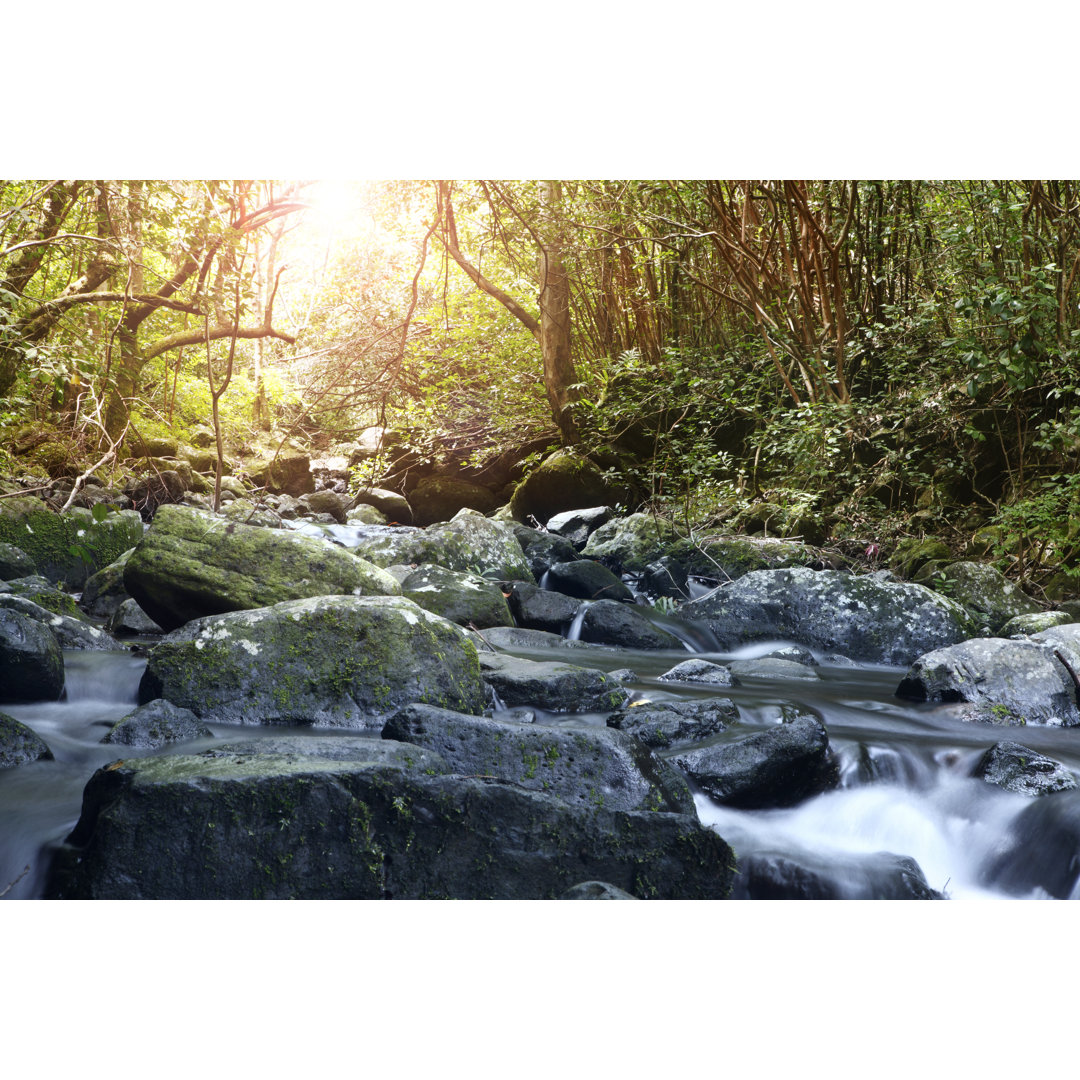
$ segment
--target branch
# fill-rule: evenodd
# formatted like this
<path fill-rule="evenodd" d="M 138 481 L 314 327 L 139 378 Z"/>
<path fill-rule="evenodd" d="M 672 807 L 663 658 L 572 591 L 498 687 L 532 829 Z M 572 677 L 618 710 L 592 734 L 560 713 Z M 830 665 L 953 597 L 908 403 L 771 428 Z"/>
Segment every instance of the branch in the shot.
<path fill-rule="evenodd" d="M 196 315 L 201 314 L 201 310 L 195 305 L 172 300 L 153 294 L 127 294 L 119 292 L 80 292 L 46 301 L 25 318 L 27 323 L 48 312 L 57 312 L 77 304 L 87 303 L 136 302 L 150 306 L 167 308 Z"/>
<path fill-rule="evenodd" d="M 60 233 L 52 236 L 24 241 L 16 244 L 0 252 L 0 258 L 6 257 L 16 251 L 30 247 L 46 245 L 67 239 L 83 239 L 98 243 L 104 243 L 116 246 L 114 241 L 97 236 L 75 233 Z"/>
<path fill-rule="evenodd" d="M 190 330 L 177 333 L 161 339 L 148 349 L 145 354 L 145 359 L 149 361 L 166 352 L 177 348 L 195 345 L 208 340 L 215 340 L 234 336 L 244 339 L 254 339 L 270 337 L 282 340 L 289 344 L 295 344 L 296 337 L 265 326 L 237 329 L 230 325 L 214 327 L 205 333 L 200 330 Z"/>
<path fill-rule="evenodd" d="M 540 326 L 538 321 L 512 298 L 483 276 L 479 270 L 470 263 L 457 246 L 456 226 L 449 196 L 449 185 L 444 181 L 439 181 L 439 190 L 446 226 L 438 235 L 440 240 L 457 263 L 478 287 L 499 302 L 527 328 L 537 341 L 540 341 Z"/>

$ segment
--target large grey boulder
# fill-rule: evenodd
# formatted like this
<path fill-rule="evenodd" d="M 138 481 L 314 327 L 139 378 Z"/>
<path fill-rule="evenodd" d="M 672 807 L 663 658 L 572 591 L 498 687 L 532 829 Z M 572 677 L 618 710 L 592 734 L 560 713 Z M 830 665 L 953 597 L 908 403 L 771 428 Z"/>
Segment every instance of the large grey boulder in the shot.
<path fill-rule="evenodd" d="M 949 703 L 964 703 L 968 706 L 960 711 L 963 719 L 1009 725 L 1030 723 L 1072 726 L 1080 723 L 1076 677 L 1080 672 L 1080 624 L 1070 624 L 1045 630 L 1026 640 L 995 638 L 975 639 L 929 652 L 917 658 L 898 687 L 897 695 L 907 699 Z"/>
<path fill-rule="evenodd" d="M 637 607 L 612 600 L 600 600 L 586 606 L 582 613 L 580 635 L 583 640 L 594 643 L 634 649 L 658 649 L 679 650 L 684 647 L 679 638 L 653 623 Z"/>
<path fill-rule="evenodd" d="M 994 858 L 983 868 L 982 879 L 992 887 L 1020 896 L 1049 896 L 1059 899 L 1075 898 L 1080 887 L 1080 789 L 1055 793 L 1049 797 L 1034 799 L 1013 821 L 1002 839 Z"/>
<path fill-rule="evenodd" d="M 837 786 L 838 771 L 824 726 L 814 717 L 801 715 L 776 727 L 731 741 L 681 751 L 668 759 L 686 773 L 706 794 L 719 803 L 745 809 L 762 809 L 789 806 Z"/>
<path fill-rule="evenodd" d="M 0 594 L 0 609 L 15 611 L 39 623 L 51 631 L 61 649 L 117 650 L 121 646 L 107 633 L 88 623 L 76 618 L 51 611 L 24 597 Z"/>
<path fill-rule="evenodd" d="M 510 511 L 514 519 L 524 523 L 532 519 L 543 523 L 562 511 L 599 506 L 611 500 L 613 492 L 600 470 L 588 460 L 570 450 L 562 449 L 550 454 L 517 485 L 510 502 Z"/>
<path fill-rule="evenodd" d="M 992 566 L 970 561 L 961 561 L 946 565 L 934 575 L 928 575 L 928 582 L 969 610 L 978 624 L 993 633 L 997 633 L 1009 620 L 1019 616 L 1031 615 L 1041 611 L 1041 606 Z"/>
<path fill-rule="evenodd" d="M 196 620 L 165 637 L 151 652 L 138 694 L 142 704 L 160 696 L 203 717 L 238 723 L 287 723 L 339 727 L 378 727 L 389 713 L 410 702 L 423 702 L 472 713 L 482 712 L 487 698 L 474 647 L 460 628 L 401 597 L 358 597 L 330 596 L 283 602 L 269 607 Z"/>
<path fill-rule="evenodd" d="M 919 654 L 964 640 L 972 629 L 963 607 L 921 585 L 847 575 L 839 572 L 794 568 L 751 572 L 729 585 L 680 608 L 682 618 L 704 620 L 725 650 L 757 641 L 788 639 L 817 650 L 840 652 L 854 659 L 887 664 L 910 664 Z"/>
<path fill-rule="evenodd" d="M 555 633 L 561 633 L 568 629 L 579 609 L 582 601 L 551 590 L 541 589 L 527 582 L 513 582 L 509 588 L 509 603 L 510 609 L 519 627 Z"/>
<path fill-rule="evenodd" d="M 546 576 L 546 587 L 563 593 L 569 596 L 589 600 L 609 600 L 633 602 L 633 595 L 625 584 L 603 564 L 592 560 L 577 560 L 572 562 L 558 563 L 551 566 Z"/>
<path fill-rule="evenodd" d="M 56 639 L 48 627 L 22 613 L 0 607 L 0 703 L 11 703 L 59 699 L 64 689 L 64 667 L 62 654 Z"/>
<path fill-rule="evenodd" d="M 336 546 L 290 532 L 238 524 L 182 506 L 164 506 L 159 510 L 153 524 L 129 558 L 124 570 L 124 586 L 145 612 L 164 629 L 172 631 L 192 619 L 225 612 L 264 607 L 287 600 L 326 595 L 399 595 L 401 587 L 388 574 Z"/>
<path fill-rule="evenodd" d="M 557 796 L 570 805 L 599 806 L 616 810 L 650 810 L 694 814 L 694 802 L 683 777 L 670 765 L 653 756 L 640 742 L 619 731 L 585 725 L 572 728 L 522 723 L 464 715 L 423 705 L 410 705 L 391 716 L 383 729 L 383 737 L 422 746 L 439 754 L 455 772 L 467 775 L 483 775 L 514 782 L 527 788 Z"/>
<path fill-rule="evenodd" d="M 504 781 L 444 775 L 423 764 L 425 751 L 410 746 L 415 762 L 382 756 L 374 744 L 370 754 L 335 760 L 316 755 L 239 753 L 216 749 L 196 755 L 129 759 L 93 774 L 84 794 L 82 815 L 53 871 L 46 895 L 66 899 L 429 899 L 438 898 L 555 899 L 584 879 L 604 881 L 639 898 L 719 899 L 728 895 L 735 857 L 725 841 L 689 814 L 574 807 L 557 798 Z"/>
<path fill-rule="evenodd" d="M 943 899 L 943 895 L 931 888 L 917 862 L 909 857 L 883 852 L 863 855 L 759 852 L 740 854 L 732 899 L 768 900 L 924 900 Z"/>
<path fill-rule="evenodd" d="M 95 573 L 86 580 L 79 603 L 81 608 L 88 614 L 102 618 L 109 618 L 129 596 L 123 581 L 124 570 L 132 549 L 122 554 L 119 558 Z"/>
<path fill-rule="evenodd" d="M 32 558 L 19 548 L 9 543 L 0 542 L 0 581 L 4 581 L 36 574 L 37 568 Z"/>
<path fill-rule="evenodd" d="M 558 535 L 520 525 L 513 525 L 513 532 L 524 553 L 536 581 L 540 581 L 547 570 L 556 563 L 574 561 L 578 556 L 574 546 Z"/>

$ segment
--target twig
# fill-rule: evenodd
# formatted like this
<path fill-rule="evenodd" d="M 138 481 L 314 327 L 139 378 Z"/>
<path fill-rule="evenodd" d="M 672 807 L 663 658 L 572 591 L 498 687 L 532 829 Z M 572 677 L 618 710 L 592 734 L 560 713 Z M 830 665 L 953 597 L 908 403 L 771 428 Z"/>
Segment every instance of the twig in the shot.
<path fill-rule="evenodd" d="M 88 478 L 98 469 L 115 457 L 118 448 L 126 435 L 130 422 L 130 418 L 120 436 L 114 441 L 110 440 L 110 447 L 104 456 L 76 479 L 73 488 L 61 509 L 61 513 L 67 511 L 71 506 L 76 496 Z"/>
<path fill-rule="evenodd" d="M 1059 650 L 1055 649 L 1053 652 L 1054 657 L 1063 665 L 1070 676 L 1075 689 L 1077 703 L 1080 704 L 1080 679 L 1074 669 L 1065 658 Z"/>
<path fill-rule="evenodd" d="M 29 872 L 31 867 L 28 863 L 21 873 L 0 892 L 0 899 L 13 889 L 16 884 Z"/>

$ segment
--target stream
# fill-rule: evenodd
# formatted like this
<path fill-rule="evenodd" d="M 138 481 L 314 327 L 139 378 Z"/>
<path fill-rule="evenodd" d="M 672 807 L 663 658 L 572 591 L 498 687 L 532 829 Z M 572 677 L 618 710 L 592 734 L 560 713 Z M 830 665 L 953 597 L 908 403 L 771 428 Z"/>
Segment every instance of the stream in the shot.
<path fill-rule="evenodd" d="M 663 682 L 657 676 L 687 657 L 687 653 L 598 648 L 567 650 L 518 650 L 527 659 L 568 661 L 609 671 L 630 668 L 636 675 L 627 685 L 645 699 L 728 697 L 737 704 L 744 725 L 765 728 L 778 722 L 781 704 L 794 702 L 815 711 L 825 723 L 840 765 L 840 787 L 787 810 L 746 811 L 721 807 L 700 793 L 694 796 L 701 822 L 716 829 L 740 855 L 795 859 L 808 866 L 824 867 L 842 895 L 859 896 L 859 857 L 883 851 L 911 857 L 919 864 L 930 887 L 953 899 L 1000 899 L 1017 897 L 997 886 L 987 870 L 1008 842 L 1008 827 L 1033 800 L 968 776 L 976 760 L 993 742 L 1008 739 L 1044 753 L 1080 774 L 1080 740 L 1075 730 L 1049 727 L 1001 728 L 963 723 L 949 706 L 916 705 L 893 697 L 903 668 L 820 666 L 818 683 L 744 679 L 742 687 L 714 689 L 699 684 Z M 79 817 L 83 787 L 96 768 L 125 755 L 198 752 L 211 741 L 190 742 L 158 751 L 138 751 L 99 742 L 110 725 L 132 710 L 145 661 L 127 652 L 69 652 L 65 654 L 67 690 L 64 702 L 0 705 L 3 710 L 34 729 L 51 747 L 56 759 L 0 770 L 0 887 L 5 899 L 33 899 L 43 895 L 51 848 L 63 840 Z M 216 738 L 283 734 L 280 726 L 265 728 L 210 724 Z M 782 643 L 761 643 L 734 653 L 698 652 L 701 657 L 720 662 L 763 655 Z M 1048 895 L 1036 888 L 1019 896 L 1038 898 Z M 583 718 L 603 725 L 604 715 Z M 559 716 L 540 717 L 558 724 Z"/>

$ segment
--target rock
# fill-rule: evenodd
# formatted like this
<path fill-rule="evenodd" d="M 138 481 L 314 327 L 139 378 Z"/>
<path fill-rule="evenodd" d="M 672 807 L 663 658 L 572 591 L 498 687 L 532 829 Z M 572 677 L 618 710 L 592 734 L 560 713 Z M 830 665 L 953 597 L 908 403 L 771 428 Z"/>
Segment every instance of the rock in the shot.
<path fill-rule="evenodd" d="M 1010 619 L 998 629 L 997 636 L 1004 638 L 1008 638 L 1016 636 L 1029 636 L 1054 627 L 1068 624 L 1077 621 L 1073 615 L 1064 611 L 1047 611 L 1015 616 Z"/>
<path fill-rule="evenodd" d="M 88 576 L 112 562 L 142 539 L 143 527 L 139 514 L 128 510 L 111 512 L 102 520 L 96 522 L 90 510 L 74 508 L 65 513 L 58 513 L 38 499 L 27 497 L 0 501 L 0 540 L 20 548 L 32 559 L 40 574 L 54 584 L 62 583 L 69 588 L 78 589 Z"/>
<path fill-rule="evenodd" d="M 560 562 L 572 562 L 578 558 L 577 552 L 569 542 L 556 535 L 520 525 L 513 525 L 513 532 L 521 547 L 535 579 L 540 581 L 553 564 Z"/>
<path fill-rule="evenodd" d="M 427 610 L 460 625 L 483 629 L 495 626 L 511 626 L 513 619 L 505 597 L 499 586 L 476 575 L 452 571 L 437 565 L 427 565 L 419 568 L 408 575 L 401 583 L 402 594 Z"/>
<path fill-rule="evenodd" d="M 84 611 L 91 615 L 101 618 L 109 618 L 129 596 L 123 584 L 123 573 L 132 548 L 116 560 L 89 577 L 84 585 L 80 605 Z"/>
<path fill-rule="evenodd" d="M 854 659 L 887 664 L 910 664 L 916 657 L 932 649 L 964 640 L 971 626 L 962 606 L 918 584 L 886 582 L 834 572 L 797 568 L 753 572 L 703 598 L 681 605 L 681 618 L 702 620 L 707 624 L 725 649 L 763 640 L 788 639 L 814 649 L 841 652 Z"/>
<path fill-rule="evenodd" d="M 310 514 L 329 514 L 338 524 L 345 524 L 347 515 L 351 502 L 350 498 L 328 490 L 322 490 L 301 495 L 297 501 Z"/>
<path fill-rule="evenodd" d="M 314 481 L 310 469 L 310 459 L 308 455 L 296 453 L 281 453 L 273 461 L 261 460 L 252 462 L 247 471 L 253 483 L 272 493 L 285 493 L 296 497 L 315 491 Z"/>
<path fill-rule="evenodd" d="M 178 440 L 173 436 L 141 438 L 137 435 L 133 435 L 128 444 L 132 454 L 137 457 L 176 457 L 179 449 Z"/>
<path fill-rule="evenodd" d="M 0 582 L 37 574 L 37 568 L 32 558 L 19 548 L 9 543 L 0 542 Z"/>
<path fill-rule="evenodd" d="M 1076 789 L 1078 785 L 1075 777 L 1063 764 L 1014 742 L 997 742 L 983 754 L 971 775 L 1017 794 L 1039 796 L 1059 791 Z"/>
<path fill-rule="evenodd" d="M 86 787 L 81 818 L 54 867 L 45 895 L 65 899 L 312 899 L 557 898 L 583 879 L 607 882 L 640 898 L 720 899 L 730 891 L 735 856 L 727 844 L 692 815 L 570 807 L 557 798 L 501 781 L 429 774 L 422 766 L 382 760 L 331 760 L 287 754 L 236 754 L 211 751 L 196 755 L 134 758 L 96 772 Z"/>
<path fill-rule="evenodd" d="M 414 745 L 380 738 L 378 730 L 364 733 L 331 733 L 270 735 L 218 743 L 202 753 L 207 757 L 227 758 L 233 755 L 241 756 L 264 755 L 288 759 L 293 762 L 314 758 L 328 762 L 344 761 L 396 765 L 406 769 L 422 771 L 426 776 L 445 775 L 451 771 L 444 760 L 434 751 Z"/>
<path fill-rule="evenodd" d="M 717 686 L 728 687 L 740 685 L 738 678 L 734 677 L 728 667 L 701 659 L 691 659 L 682 662 L 660 675 L 659 679 L 666 681 L 677 681 L 701 683 Z"/>
<path fill-rule="evenodd" d="M 164 470 L 142 479 L 133 479 L 123 488 L 143 521 L 151 521 L 160 506 L 180 503 L 183 499 L 188 487 L 178 472 L 174 470 Z"/>
<path fill-rule="evenodd" d="M 580 599 L 593 600 L 619 600 L 629 603 L 633 603 L 633 595 L 624 583 L 603 565 L 592 560 L 578 560 L 571 562 L 553 564 L 548 572 L 546 587 Z"/>
<path fill-rule="evenodd" d="M 772 540 L 743 537 L 714 538 L 699 545 L 681 535 L 675 527 L 651 514 L 637 513 L 609 521 L 592 533 L 582 553 L 585 557 L 599 560 L 624 572 L 642 573 L 654 561 L 666 557 L 677 561 L 690 573 L 732 581 L 752 571 L 805 565 L 820 557 L 815 550 L 795 541 Z"/>
<path fill-rule="evenodd" d="M 930 575 L 926 582 L 970 610 L 979 626 L 995 634 L 1008 620 L 1021 615 L 1031 615 L 1041 611 L 1041 606 L 1025 594 L 991 565 L 965 561 L 948 564 L 936 575 Z"/>
<path fill-rule="evenodd" d="M 0 711 L 0 769 L 14 767 L 38 760 L 52 760 L 54 755 L 47 745 L 31 728 Z"/>
<path fill-rule="evenodd" d="M 677 637 L 654 624 L 635 607 L 612 600 L 600 600 L 593 603 L 587 603 L 583 611 L 580 635 L 583 640 L 595 643 L 637 649 L 682 649 L 682 642 Z"/>
<path fill-rule="evenodd" d="M 273 529 L 282 529 L 283 518 L 278 512 L 250 498 L 240 497 L 228 502 L 222 501 L 220 512 L 221 516 L 228 521 L 242 525 Z"/>
<path fill-rule="evenodd" d="M 1057 792 L 1049 797 L 1035 799 L 1016 817 L 1003 838 L 996 856 L 987 865 L 982 874 L 983 881 L 990 886 L 1018 896 L 1046 896 L 1061 899 L 1075 898 L 1080 881 L 1080 790 Z"/>
<path fill-rule="evenodd" d="M 43 577 L 35 575 L 30 577 L 15 579 L 0 584 L 0 595 L 19 597 L 32 602 L 36 607 L 54 614 L 66 616 L 73 620 L 86 623 L 87 620 L 71 595 L 56 588 Z"/>
<path fill-rule="evenodd" d="M 626 700 L 626 693 L 619 682 L 600 671 L 558 662 L 536 662 L 506 655 L 481 652 L 479 658 L 484 680 L 495 692 L 506 707 L 528 705 L 555 712 L 606 712 L 619 708 Z"/>
<path fill-rule="evenodd" d="M 583 602 L 558 592 L 539 588 L 527 582 L 514 582 L 509 587 L 509 607 L 514 619 L 519 627 L 561 634 L 567 631 Z"/>
<path fill-rule="evenodd" d="M 110 618 L 107 625 L 110 633 L 119 636 L 133 635 L 138 636 L 151 636 L 165 633 L 164 629 L 146 614 L 134 599 L 128 598 Z"/>
<path fill-rule="evenodd" d="M 157 699 L 142 706 L 127 715 L 114 725 L 102 739 L 103 743 L 129 746 L 135 749 L 151 749 L 174 743 L 195 739 L 212 737 L 212 731 L 190 710 L 178 707 L 165 700 Z"/>
<path fill-rule="evenodd" d="M 569 510 L 556 515 L 549 519 L 545 526 L 549 533 L 553 533 L 568 541 L 578 551 L 584 546 L 592 532 L 612 518 L 614 512 L 607 505 L 583 509 Z"/>
<path fill-rule="evenodd" d="M 63 658 L 56 638 L 45 625 L 19 612 L 0 607 L 0 702 L 9 703 L 40 701 L 55 701 L 61 696 L 64 686 L 64 671 Z"/>
<path fill-rule="evenodd" d="M 363 597 L 329 596 L 283 602 L 269 607 L 195 620 L 162 640 L 151 652 L 138 695 L 142 704 L 160 696 L 205 718 L 238 723 L 305 723 L 334 727 L 373 727 L 402 705 L 422 702 L 474 713 L 482 712 L 487 697 L 472 644 L 459 628 L 402 597 Z"/>
<path fill-rule="evenodd" d="M 755 659 L 735 660 L 728 663 L 728 669 L 732 676 L 741 681 L 746 678 L 792 680 L 820 680 L 820 676 L 813 668 L 801 663 L 769 656 L 764 656 Z"/>
<path fill-rule="evenodd" d="M 763 658 L 772 659 L 781 659 L 812 667 L 818 666 L 818 662 L 814 656 L 808 649 L 795 645 L 789 645 L 774 650 L 766 654 Z"/>
<path fill-rule="evenodd" d="M 688 586 L 689 576 L 687 569 L 682 563 L 668 556 L 663 557 L 648 564 L 642 572 L 638 584 L 640 589 L 652 597 L 666 596 L 678 599 L 688 599 L 690 595 Z"/>
<path fill-rule="evenodd" d="M 493 492 L 487 488 L 463 479 L 444 476 L 431 476 L 423 480 L 411 491 L 409 501 L 412 508 L 414 523 L 422 526 L 448 521 L 462 509 L 469 509 L 485 514 L 495 509 L 499 502 Z"/>
<path fill-rule="evenodd" d="M 501 582 L 517 580 L 532 581 L 532 575 L 527 561 L 511 530 L 472 511 L 463 510 L 449 523 L 439 524 L 420 530 L 370 528 L 356 549 L 357 553 L 379 566 L 398 564 L 437 564 L 451 570 L 476 573 L 487 579 Z"/>
<path fill-rule="evenodd" d="M 388 521 L 387 516 L 370 504 L 361 504 L 349 510 L 346 515 L 346 523 L 353 523 L 375 525 L 385 525 Z"/>
<path fill-rule="evenodd" d="M 889 566 L 900 578 L 909 578 L 927 562 L 938 562 L 953 558 L 950 549 L 942 542 L 933 538 L 922 539 L 909 537 L 902 540 L 897 544 L 889 561 Z"/>
<path fill-rule="evenodd" d="M 20 613 L 47 628 L 55 638 L 60 649 L 79 650 L 84 649 L 115 650 L 121 647 L 110 635 L 80 619 L 55 613 L 26 598 L 9 595 L 0 595 L 0 608 Z"/>
<path fill-rule="evenodd" d="M 868 855 L 816 855 L 808 853 L 798 855 L 763 852 L 755 852 L 738 857 L 738 871 L 731 899 L 768 900 L 924 900 L 943 899 L 943 895 L 930 888 L 919 865 L 911 858 L 884 852 Z"/>
<path fill-rule="evenodd" d="M 372 426 L 362 430 L 359 434 L 355 443 L 350 449 L 349 465 L 354 466 L 365 460 L 375 456 L 382 451 L 400 443 L 402 437 L 396 432 L 381 426 Z"/>
<path fill-rule="evenodd" d="M 577 640 L 572 641 L 553 633 L 538 630 L 515 627 L 491 627 L 475 635 L 478 650 L 482 647 L 514 651 L 534 649 L 544 651 L 554 648 L 577 650 L 607 651 L 604 646 L 596 645 Z"/>
<path fill-rule="evenodd" d="M 683 778 L 674 768 L 654 757 L 643 745 L 620 731 L 583 725 L 573 729 L 468 716 L 423 705 L 411 705 L 392 715 L 383 729 L 384 738 L 415 744 L 438 753 L 454 772 L 474 776 L 489 776 L 556 796 L 569 805 L 594 806 L 617 810 L 646 810 L 695 814 L 693 799 Z"/>
<path fill-rule="evenodd" d="M 745 809 L 763 809 L 790 806 L 836 786 L 838 782 L 837 764 L 829 749 L 828 735 L 823 725 L 814 717 L 801 715 L 776 727 L 736 740 L 683 751 L 668 759 L 689 775 L 709 797 L 722 804 Z"/>
<path fill-rule="evenodd" d="M 231 523 L 185 507 L 162 507 L 152 526 L 130 557 L 124 571 L 124 587 L 150 617 L 168 631 L 190 620 L 211 614 L 268 606 L 285 600 L 324 595 L 399 595 L 401 586 L 381 570 L 331 544 L 301 536 L 285 530 L 271 530 Z"/>
<path fill-rule="evenodd" d="M 1076 685 L 1070 672 L 1080 673 L 1080 623 L 1045 630 L 1025 640 L 995 638 L 975 639 L 928 652 L 914 662 L 897 689 L 897 696 L 914 700 L 968 703 L 970 707 L 960 711 L 963 719 L 989 723 L 1016 724 L 1030 723 L 1073 726 L 1080 723 Z"/>
<path fill-rule="evenodd" d="M 725 698 L 714 698 L 706 701 L 633 702 L 614 713 L 607 720 L 608 725 L 633 736 L 650 748 L 665 749 L 675 744 L 699 741 L 719 734 L 738 721 L 738 711 L 733 702 Z"/>
<path fill-rule="evenodd" d="M 389 490 L 376 488 L 361 488 L 354 497 L 352 504 L 353 508 L 363 505 L 370 505 L 385 515 L 392 523 L 396 522 L 405 525 L 413 525 L 413 516 L 411 508 L 405 496 Z"/>
<path fill-rule="evenodd" d="M 606 882 L 591 881 L 577 884 L 566 891 L 559 899 L 563 900 L 637 900 L 633 895 Z"/>
<path fill-rule="evenodd" d="M 609 501 L 611 490 L 598 468 L 590 462 L 571 451 L 563 449 L 548 456 L 516 486 L 510 501 L 510 511 L 515 520 L 526 523 L 531 519 L 540 522 L 546 521 L 562 511 L 599 506 Z"/>

